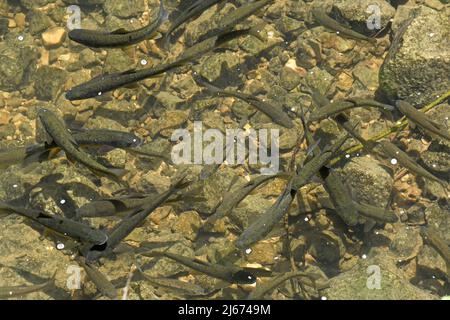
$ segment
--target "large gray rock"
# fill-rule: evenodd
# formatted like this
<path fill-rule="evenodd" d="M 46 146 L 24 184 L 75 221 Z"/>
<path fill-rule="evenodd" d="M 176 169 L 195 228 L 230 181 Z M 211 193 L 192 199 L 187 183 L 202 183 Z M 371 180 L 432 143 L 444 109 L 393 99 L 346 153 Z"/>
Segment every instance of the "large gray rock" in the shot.
<path fill-rule="evenodd" d="M 323 295 L 328 299 L 333 300 L 426 300 L 436 299 L 437 297 L 424 291 L 413 285 L 409 282 L 404 272 L 398 269 L 393 259 L 384 252 L 378 252 L 372 251 L 369 255 L 368 259 L 362 259 L 350 270 L 335 277 L 330 280 L 330 286 L 325 290 Z M 379 282 L 376 280 L 378 275 Z"/>
<path fill-rule="evenodd" d="M 398 98 L 406 100 L 416 106 L 420 106 L 436 99 L 436 96 L 445 93 L 450 86 L 450 44 L 449 40 L 450 34 L 448 11 L 436 11 L 426 7 L 422 7 L 416 11 L 417 15 L 406 29 L 402 40 L 397 45 L 393 45 L 380 71 L 380 89 L 389 99 L 394 100 Z"/>

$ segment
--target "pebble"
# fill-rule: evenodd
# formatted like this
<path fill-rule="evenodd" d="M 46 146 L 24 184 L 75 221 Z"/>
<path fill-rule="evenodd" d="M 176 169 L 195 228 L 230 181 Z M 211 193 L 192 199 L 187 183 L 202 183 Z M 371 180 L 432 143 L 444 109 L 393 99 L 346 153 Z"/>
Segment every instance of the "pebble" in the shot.
<path fill-rule="evenodd" d="M 61 45 L 65 38 L 66 32 L 65 28 L 59 27 L 54 27 L 42 33 L 42 39 L 45 46 L 49 47 L 53 47 Z"/>
<path fill-rule="evenodd" d="M 26 17 L 25 14 L 21 13 L 19 13 L 15 15 L 14 20 L 17 26 L 17 27 L 22 28 L 26 27 L 25 26 L 25 21 Z"/>

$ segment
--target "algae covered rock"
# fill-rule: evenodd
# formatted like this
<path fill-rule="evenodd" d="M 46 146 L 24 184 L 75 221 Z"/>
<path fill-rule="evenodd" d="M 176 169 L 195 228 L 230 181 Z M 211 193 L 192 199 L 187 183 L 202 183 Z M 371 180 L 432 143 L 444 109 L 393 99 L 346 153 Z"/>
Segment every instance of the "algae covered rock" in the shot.
<path fill-rule="evenodd" d="M 450 86 L 450 44 L 448 40 L 450 36 L 449 20 L 447 11 L 438 11 L 425 7 L 421 7 L 416 12 L 416 16 L 406 28 L 401 41 L 392 45 L 388 55 L 380 70 L 380 90 L 392 101 L 396 99 L 403 99 L 416 106 L 421 106 L 434 100 L 440 95 L 447 91 Z"/>

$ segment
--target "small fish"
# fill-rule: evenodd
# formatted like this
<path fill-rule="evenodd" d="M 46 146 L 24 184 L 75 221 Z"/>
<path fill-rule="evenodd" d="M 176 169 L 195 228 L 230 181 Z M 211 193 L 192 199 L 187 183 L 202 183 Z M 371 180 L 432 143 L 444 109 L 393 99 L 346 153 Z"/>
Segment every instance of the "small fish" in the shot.
<path fill-rule="evenodd" d="M 266 6 L 275 0 L 260 0 L 258 1 L 254 1 L 247 4 L 243 5 L 225 16 L 217 23 L 217 26 L 210 30 L 204 35 L 199 38 L 199 41 L 202 41 L 207 38 L 217 36 L 225 31 L 234 28 L 238 24 L 252 15 L 257 11 Z M 249 33 L 259 38 L 258 30 L 259 32 L 259 26 L 256 28 L 249 29 Z"/>
<path fill-rule="evenodd" d="M 87 153 L 81 150 L 74 138 L 67 129 L 63 121 L 58 118 L 53 112 L 47 109 L 42 108 L 38 110 L 38 117 L 45 130 L 47 136 L 46 141 L 47 145 L 55 144 L 63 150 L 65 151 L 66 155 L 69 160 L 76 161 L 84 165 L 96 173 L 99 173 L 107 176 L 119 181 L 122 176 L 127 173 L 125 169 L 107 168 L 96 161 Z"/>
<path fill-rule="evenodd" d="M 13 213 L 18 214 L 36 222 L 41 225 L 60 234 L 74 239 L 79 241 L 93 243 L 91 244 L 101 245 L 107 242 L 108 237 L 104 232 L 95 229 L 83 223 L 71 220 L 60 216 L 47 214 L 47 213 L 37 210 L 24 208 L 15 206 L 2 202 L 0 202 L 0 212 L 5 213 Z"/>
<path fill-rule="evenodd" d="M 358 224 L 358 212 L 355 206 L 350 194 L 340 178 L 337 173 L 324 166 L 319 171 L 322 179 L 324 180 L 324 188 L 328 193 L 333 204 L 335 211 L 348 226 L 354 226 Z"/>
<path fill-rule="evenodd" d="M 366 140 L 359 134 L 354 130 L 355 128 L 350 122 L 350 121 L 349 117 L 342 113 L 335 116 L 334 119 L 337 124 L 347 132 L 356 140 L 361 143 L 361 144 L 368 152 L 373 151 L 377 144 L 377 142 L 370 140 Z"/>
<path fill-rule="evenodd" d="M 342 146 L 348 139 L 348 134 L 344 134 L 335 141 L 334 145 L 325 147 L 318 155 L 314 157 L 301 168 L 301 170 L 294 178 L 292 182 L 292 189 L 297 190 L 308 183 L 319 171 L 323 167 L 333 158 Z"/>
<path fill-rule="evenodd" d="M 22 296 L 30 293 L 42 291 L 51 287 L 54 286 L 56 271 L 53 276 L 47 281 L 41 284 L 36 285 L 24 286 L 18 286 L 0 287 L 0 299 L 9 299 L 7 298 Z"/>
<path fill-rule="evenodd" d="M 328 15 L 324 9 L 319 7 L 312 8 L 312 13 L 317 22 L 323 26 L 327 28 L 337 32 L 341 35 L 354 39 L 367 41 L 371 43 L 376 43 L 376 39 L 368 37 L 362 34 L 348 28 L 342 25 Z"/>
<path fill-rule="evenodd" d="M 430 245 L 433 249 L 437 251 L 439 255 L 443 258 L 446 264 L 447 274 L 447 281 L 450 281 L 450 249 L 448 245 L 445 240 L 441 238 L 437 231 L 433 227 L 427 226 L 429 227 L 421 227 L 420 232 L 425 242 Z"/>
<path fill-rule="evenodd" d="M 365 217 L 373 220 L 380 223 L 394 223 L 398 221 L 398 219 L 397 215 L 393 212 L 384 208 L 381 208 L 366 204 L 360 203 L 353 201 L 353 205 L 360 214 Z"/>
<path fill-rule="evenodd" d="M 183 24 L 189 20 L 196 17 L 200 16 L 204 12 L 216 4 L 223 0 L 196 0 L 178 16 L 175 19 L 172 23 L 165 35 L 165 42 L 166 44 L 170 42 L 170 37 L 173 32 Z"/>
<path fill-rule="evenodd" d="M 75 132 L 73 135 L 74 139 L 78 145 L 85 146 L 89 145 L 100 146 L 108 146 L 116 148 L 120 148 L 125 149 L 138 147 L 142 145 L 142 140 L 134 134 L 128 132 L 105 129 L 92 129 L 79 132 Z"/>
<path fill-rule="evenodd" d="M 135 83 L 145 79 L 160 75 L 191 62 L 197 58 L 219 47 L 232 40 L 249 33 L 250 28 L 246 30 L 242 30 L 227 32 L 199 43 L 187 49 L 173 62 L 162 64 L 152 68 L 137 70 L 133 69 L 122 72 L 101 75 L 74 87 L 65 93 L 65 98 L 71 101 L 93 98 L 127 85 Z"/>
<path fill-rule="evenodd" d="M 383 140 L 379 142 L 379 144 L 384 152 L 390 157 L 397 160 L 399 164 L 406 168 L 417 175 L 421 176 L 428 179 L 439 183 L 445 187 L 446 183 L 431 173 L 421 166 L 405 152 L 399 148 L 391 142 L 387 140 Z"/>
<path fill-rule="evenodd" d="M 108 280 L 104 274 L 99 271 L 96 267 L 86 262 L 84 258 L 78 257 L 76 260 L 84 269 L 88 277 L 95 285 L 100 292 L 105 296 L 111 299 L 117 299 L 117 290 L 112 283 Z"/>
<path fill-rule="evenodd" d="M 249 300 L 259 300 L 263 299 L 265 295 L 272 291 L 283 283 L 290 279 L 299 277 L 306 278 L 311 281 L 309 282 L 302 281 L 302 283 L 314 287 L 316 287 L 317 276 L 306 272 L 300 271 L 291 271 L 293 272 L 288 272 L 277 276 L 264 283 L 257 285 L 255 289 L 251 292 L 247 298 Z M 325 285 L 321 286 L 325 288 Z"/>
<path fill-rule="evenodd" d="M 145 145 L 141 145 L 140 147 L 131 148 L 127 148 L 127 151 L 131 153 L 139 156 L 150 157 L 159 158 L 166 162 L 167 163 L 172 163 L 172 160 L 170 156 L 166 153 L 156 151 L 148 150 Z"/>
<path fill-rule="evenodd" d="M 347 110 L 358 107 L 363 107 L 367 106 L 372 107 L 379 108 L 386 111 L 393 111 L 394 107 L 386 104 L 380 103 L 376 101 L 368 99 L 356 98 L 350 98 L 340 101 L 336 101 L 323 106 L 314 110 L 309 117 L 308 121 L 319 121 L 339 114 Z"/>
<path fill-rule="evenodd" d="M 190 296 L 203 296 L 208 294 L 205 289 L 195 284 L 189 282 L 181 281 L 176 279 L 153 277 L 148 275 L 137 265 L 137 269 L 140 275 L 153 286 L 160 287 L 166 289 L 185 295 Z"/>
<path fill-rule="evenodd" d="M 149 202 L 150 200 L 156 198 L 153 196 L 134 195 L 130 196 L 114 198 L 107 198 L 90 202 L 82 206 L 76 210 L 77 217 L 91 218 L 96 217 L 102 217 L 121 216 L 129 214 L 133 210 Z"/>
<path fill-rule="evenodd" d="M 169 189 L 156 197 L 151 199 L 140 207 L 135 210 L 114 226 L 108 234 L 108 240 L 105 245 L 89 247 L 85 255 L 87 261 L 99 260 L 98 259 L 112 252 L 115 247 L 119 244 L 157 208 L 163 203 L 170 198 L 170 196 L 187 186 L 190 182 L 185 180 L 186 176 L 184 173 L 181 178 L 176 181 Z"/>
<path fill-rule="evenodd" d="M 0 169 L 5 169 L 10 166 L 25 162 L 27 159 L 27 163 L 39 161 L 43 160 L 48 157 L 48 153 L 46 149 L 43 145 L 31 145 L 33 146 L 28 146 L 11 148 L 0 150 Z"/>
<path fill-rule="evenodd" d="M 235 247 L 242 250 L 261 240 L 269 234 L 275 226 L 282 219 L 289 209 L 298 190 L 292 188 L 292 179 L 288 183 L 283 193 L 278 198 L 274 205 L 269 208 L 254 222 L 241 234 L 235 242 Z"/>
<path fill-rule="evenodd" d="M 77 29 L 71 30 L 68 34 L 68 36 L 71 40 L 92 48 L 113 48 L 133 45 L 151 37 L 156 31 L 162 23 L 165 13 L 163 2 L 161 0 L 157 18 L 146 26 L 134 31 L 127 31 L 123 29 L 119 29 L 111 33 L 84 29 Z"/>
<path fill-rule="evenodd" d="M 231 212 L 231 210 L 239 204 L 248 195 L 259 186 L 268 181 L 274 179 L 278 177 L 289 176 L 285 173 L 280 174 L 272 175 L 263 175 L 256 178 L 255 179 L 236 188 L 237 190 L 232 193 L 230 192 L 226 193 L 222 201 L 213 214 L 209 217 L 207 219 L 204 225 L 207 227 L 211 226 L 218 220 L 224 217 Z"/>
<path fill-rule="evenodd" d="M 450 135 L 448 131 L 440 125 L 431 120 L 427 115 L 419 111 L 414 107 L 410 104 L 405 101 L 399 100 L 396 103 L 396 105 L 399 110 L 407 119 L 420 127 L 432 135 L 436 135 L 450 142 Z"/>
<path fill-rule="evenodd" d="M 233 97 L 242 100 L 251 105 L 261 112 L 269 117 L 276 123 L 287 128 L 292 128 L 293 124 L 292 119 L 282 110 L 281 106 L 272 105 L 260 99 L 249 94 L 225 90 L 216 87 L 210 83 L 203 79 L 197 77 L 196 81 L 200 84 L 204 86 L 207 90 L 214 94 L 225 96 Z"/>
<path fill-rule="evenodd" d="M 168 252 L 161 252 L 154 251 L 147 253 L 142 253 L 143 256 L 151 257 L 158 256 L 162 256 L 173 260 L 179 263 L 196 271 L 203 273 L 212 277 L 226 281 L 230 283 L 243 284 L 252 284 L 256 282 L 256 277 L 250 270 L 253 268 L 242 268 L 234 266 L 224 266 L 205 262 L 172 253 Z"/>

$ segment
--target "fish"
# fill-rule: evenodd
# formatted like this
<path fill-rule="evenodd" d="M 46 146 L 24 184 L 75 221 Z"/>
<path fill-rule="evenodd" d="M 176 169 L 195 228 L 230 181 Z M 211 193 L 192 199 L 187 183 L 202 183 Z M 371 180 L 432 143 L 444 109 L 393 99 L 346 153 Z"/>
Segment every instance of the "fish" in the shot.
<path fill-rule="evenodd" d="M 354 126 L 350 123 L 350 121 L 349 117 L 342 113 L 337 115 L 333 118 L 333 119 L 337 124 L 347 132 L 356 140 L 361 143 L 362 146 L 369 152 L 374 150 L 377 145 L 377 141 L 367 140 L 365 139 L 359 134 L 354 130 Z"/>
<path fill-rule="evenodd" d="M 224 266 L 216 264 L 212 264 L 169 252 L 151 251 L 152 252 L 142 253 L 140 254 L 144 256 L 151 257 L 160 256 L 168 258 L 177 262 L 196 271 L 203 273 L 212 277 L 223 280 L 230 283 L 243 284 L 252 284 L 256 282 L 256 277 L 251 271 L 252 268 L 242 268 L 234 266 Z"/>
<path fill-rule="evenodd" d="M 395 103 L 400 112 L 411 122 L 416 125 L 417 125 L 432 135 L 438 136 L 450 142 L 450 134 L 445 128 L 431 120 L 427 115 L 419 111 L 414 107 L 406 101 L 399 100 Z"/>
<path fill-rule="evenodd" d="M 231 212 L 231 210 L 239 204 L 248 195 L 259 186 L 268 181 L 274 179 L 278 177 L 288 176 L 287 172 L 282 174 L 270 175 L 262 175 L 256 178 L 251 181 L 246 183 L 241 186 L 237 187 L 235 192 L 227 192 L 224 196 L 223 200 L 212 215 L 208 217 L 204 224 L 204 227 L 208 228 L 214 224 L 218 220 L 224 217 Z"/>
<path fill-rule="evenodd" d="M 294 176 L 292 183 L 292 188 L 297 190 L 308 183 L 319 171 L 322 167 L 326 165 L 336 154 L 349 137 L 348 134 L 342 134 L 336 141 L 332 146 L 328 146 L 323 149 L 319 154 L 313 157 L 310 161 L 306 163 L 298 174 Z"/>
<path fill-rule="evenodd" d="M 142 144 L 142 140 L 138 137 L 131 133 L 119 131 L 103 129 L 95 129 L 72 133 L 73 137 L 78 145 L 83 146 L 109 146 L 115 148 L 120 148 L 128 150 L 132 150 Z M 56 155 L 61 149 L 57 146 L 53 145 L 37 144 L 32 144 L 30 145 L 11 148 L 0 150 L 0 169 L 5 169 L 12 165 L 20 164 L 24 167 L 33 162 L 42 162 L 48 160 L 52 155 Z"/>
<path fill-rule="evenodd" d="M 0 287 L 0 299 L 7 299 L 13 297 L 19 297 L 30 293 L 42 291 L 51 287 L 55 285 L 55 280 L 56 272 L 55 272 L 52 277 L 48 280 L 41 284 L 26 286 L 12 286 Z"/>
<path fill-rule="evenodd" d="M 216 4 L 223 0 L 196 0 L 180 14 L 174 20 L 167 31 L 164 36 L 164 43 L 167 45 L 170 41 L 171 34 L 183 24 L 189 20 L 195 18 L 199 16 L 204 12 Z"/>
<path fill-rule="evenodd" d="M 169 189 L 136 209 L 114 226 L 108 234 L 108 239 L 105 244 L 98 246 L 92 246 L 82 249 L 87 260 L 89 262 L 96 260 L 112 252 L 117 245 L 121 242 L 137 227 L 157 208 L 163 203 L 170 198 L 170 196 L 186 187 L 190 182 L 185 180 L 187 175 L 182 174 L 181 178 L 177 179 L 177 181 L 171 185 Z"/>
<path fill-rule="evenodd" d="M 379 144 L 384 152 L 391 158 L 397 159 L 398 163 L 409 170 L 417 175 L 425 178 L 439 183 L 445 187 L 446 183 L 437 177 L 421 166 L 405 152 L 399 148 L 391 142 L 387 140 L 380 140 Z"/>
<path fill-rule="evenodd" d="M 446 264 L 447 278 L 450 283 L 450 249 L 448 245 L 445 240 L 441 238 L 436 229 L 430 226 L 422 226 L 420 229 L 420 233 L 426 243 L 432 247 L 433 249 L 437 251 L 439 255 L 443 258 Z"/>
<path fill-rule="evenodd" d="M 339 114 L 347 110 L 358 107 L 364 107 L 366 106 L 378 108 L 387 111 L 394 111 L 394 107 L 389 105 L 378 102 L 373 100 L 360 98 L 349 98 L 344 100 L 332 102 L 314 110 L 310 115 L 308 121 L 319 121 Z"/>
<path fill-rule="evenodd" d="M 88 277 L 95 285 L 100 292 L 105 296 L 111 299 L 117 299 L 117 290 L 112 283 L 108 280 L 106 276 L 102 273 L 94 266 L 88 263 L 82 257 L 77 257 L 76 262 L 82 266 L 86 273 Z"/>
<path fill-rule="evenodd" d="M 114 48 L 127 46 L 136 44 L 151 37 L 157 30 L 163 21 L 165 15 L 165 11 L 162 0 L 161 0 L 158 13 L 156 19 L 149 23 L 148 25 L 133 31 L 127 31 L 124 29 L 119 29 L 109 33 L 100 31 L 84 29 L 74 29 L 68 32 L 68 38 L 73 41 L 92 48 Z"/>
<path fill-rule="evenodd" d="M 121 87 L 135 83 L 145 79 L 160 75 L 191 62 L 200 56 L 219 47 L 232 40 L 244 35 L 248 34 L 250 29 L 227 32 L 198 43 L 184 51 L 175 61 L 161 64 L 151 68 L 146 68 L 139 70 L 131 69 L 123 72 L 113 73 L 106 73 L 98 76 L 86 82 L 72 88 L 65 93 L 66 99 L 70 101 L 77 100 L 81 100 L 100 96 L 105 93 L 112 91 Z"/>
<path fill-rule="evenodd" d="M 358 211 L 354 204 L 353 200 L 345 185 L 335 171 L 331 170 L 325 166 L 319 170 L 321 178 L 324 180 L 324 187 L 329 195 L 330 199 L 333 204 L 335 211 L 344 222 L 349 226 L 354 226 L 358 224 L 358 218 L 359 216 Z"/>
<path fill-rule="evenodd" d="M 217 87 L 208 82 L 204 79 L 199 78 L 201 77 L 196 77 L 196 81 L 203 86 L 209 91 L 214 94 L 222 96 L 227 96 L 237 98 L 244 101 L 252 106 L 272 119 L 276 123 L 284 127 L 289 128 L 293 128 L 293 124 L 292 120 L 287 113 L 283 111 L 281 106 L 272 105 L 260 99 L 249 94 L 242 93 L 234 91 L 224 90 Z"/>
<path fill-rule="evenodd" d="M 241 250 L 249 248 L 253 244 L 259 241 L 268 235 L 276 225 L 282 219 L 289 209 L 298 190 L 292 188 L 292 178 L 288 183 L 285 189 L 274 204 L 269 208 L 238 237 L 234 244 L 236 248 Z"/>
<path fill-rule="evenodd" d="M 377 39 L 368 37 L 360 33 L 346 27 L 342 25 L 332 18 L 327 14 L 324 8 L 318 7 L 312 8 L 312 14 L 316 21 L 325 27 L 331 30 L 338 32 L 339 35 L 345 36 L 353 39 L 362 40 L 375 44 Z"/>
<path fill-rule="evenodd" d="M 87 153 L 81 150 L 74 138 L 67 129 L 63 121 L 58 118 L 54 112 L 44 108 L 38 109 L 38 117 L 45 130 L 46 136 L 46 144 L 49 145 L 55 144 L 63 150 L 69 160 L 78 162 L 86 166 L 93 172 L 104 175 L 119 181 L 121 177 L 127 173 L 127 171 L 123 169 L 113 168 L 108 168 L 102 165 L 95 160 Z"/>
<path fill-rule="evenodd" d="M 198 41 L 202 41 L 207 38 L 216 36 L 224 32 L 224 31 L 232 29 L 238 24 L 252 15 L 257 11 L 261 9 L 274 1 L 275 0 L 261 0 L 257 1 L 253 1 L 239 7 L 235 10 L 225 16 L 219 21 L 215 27 L 210 30 L 200 37 Z M 249 29 L 249 33 L 257 37 L 260 37 L 258 33 L 260 26 Z"/>
<path fill-rule="evenodd" d="M 353 205 L 360 214 L 365 217 L 380 223 L 394 223 L 398 221 L 398 218 L 395 212 L 386 209 L 358 202 L 353 201 Z"/>
<path fill-rule="evenodd" d="M 11 213 L 18 214 L 36 222 L 41 225 L 60 234 L 82 242 L 87 242 L 98 245 L 106 243 L 108 236 L 103 231 L 95 229 L 83 223 L 55 215 L 52 215 L 39 210 L 25 208 L 11 205 L 4 202 L 0 202 L 0 212 Z"/>
<path fill-rule="evenodd" d="M 84 130 L 80 132 L 74 132 L 73 135 L 74 139 L 78 145 L 83 146 L 87 146 L 91 145 L 96 146 L 109 146 L 115 148 L 128 149 L 132 148 L 136 148 L 142 145 L 142 139 L 132 133 L 121 131 L 105 129 L 90 129 L 88 130 Z"/>
<path fill-rule="evenodd" d="M 153 286 L 159 287 L 173 291 L 184 295 L 191 296 L 203 296 L 209 294 L 206 290 L 198 285 L 189 282 L 181 281 L 177 279 L 166 278 L 154 277 L 148 275 L 139 267 L 141 266 L 136 266 L 139 273 L 143 278 Z"/>
<path fill-rule="evenodd" d="M 251 292 L 247 298 L 247 300 L 262 300 L 266 294 L 272 291 L 286 281 L 291 279 L 300 277 L 305 278 L 311 281 L 309 282 L 302 281 L 302 283 L 311 286 L 316 287 L 317 276 L 306 272 L 300 271 L 292 271 L 277 276 L 264 283 L 257 285 L 255 289 Z M 321 288 L 326 287 L 326 284 L 322 284 Z"/>

